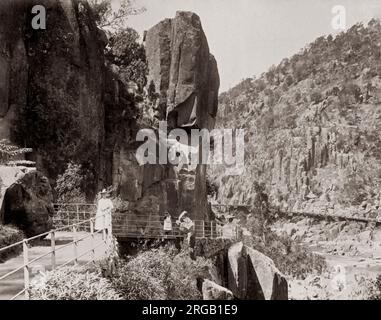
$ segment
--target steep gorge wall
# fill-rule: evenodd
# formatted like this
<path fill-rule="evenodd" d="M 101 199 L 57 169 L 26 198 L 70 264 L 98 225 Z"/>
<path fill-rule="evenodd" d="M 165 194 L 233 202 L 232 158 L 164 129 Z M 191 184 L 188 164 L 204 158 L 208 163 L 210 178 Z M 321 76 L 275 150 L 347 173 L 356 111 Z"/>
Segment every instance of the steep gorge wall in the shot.
<path fill-rule="evenodd" d="M 102 160 L 100 156 L 105 137 L 104 121 L 105 117 L 104 105 L 105 65 L 103 50 L 106 43 L 104 34 L 97 28 L 91 11 L 86 1 L 75 0 L 5 1 L 0 4 L 1 13 L 5 18 L 0 21 L 2 42 L 1 58 L 3 71 L 0 75 L 3 95 L 1 110 L 2 110 L 0 126 L 1 138 L 8 138 L 19 145 L 31 147 L 35 151 L 31 157 L 43 171 L 53 180 L 58 173 L 62 173 L 68 161 L 73 161 L 81 164 L 94 175 L 94 181 L 90 188 L 94 191 L 103 175 Z M 34 30 L 31 25 L 32 16 L 31 9 L 36 4 L 43 5 L 47 12 L 47 30 Z"/>
<path fill-rule="evenodd" d="M 158 215 L 167 210 L 176 217 L 182 210 L 187 210 L 196 218 L 202 219 L 208 216 L 206 189 L 206 167 L 201 165 L 194 169 L 186 168 L 179 170 L 171 165 L 151 165 L 139 166 L 134 155 L 139 145 L 135 140 L 137 130 L 147 128 L 136 119 L 143 109 L 150 109 L 150 113 L 155 114 L 159 105 L 162 111 L 161 116 L 151 117 L 150 122 L 166 120 L 171 128 L 213 128 L 218 102 L 219 79 L 216 61 L 210 53 L 207 41 L 198 16 L 189 12 L 178 12 L 174 19 L 168 19 L 149 30 L 146 39 L 147 61 L 149 68 L 147 91 L 156 93 L 150 97 L 145 96 L 137 102 L 135 94 L 130 91 L 128 85 L 119 78 L 113 67 L 107 64 L 104 55 L 107 39 L 104 33 L 97 28 L 92 12 L 87 2 L 83 0 L 31 0 L 19 1 L 7 0 L 0 3 L 0 72 L 0 138 L 6 138 L 19 145 L 34 148 L 31 158 L 52 182 L 65 168 L 69 161 L 83 165 L 90 200 L 100 188 L 112 185 L 116 188 L 118 195 L 129 204 L 121 212 L 125 220 L 146 217 L 158 221 Z M 31 9 L 36 3 L 45 6 L 47 13 L 47 30 L 35 30 L 31 28 Z"/>
<path fill-rule="evenodd" d="M 222 169 L 211 170 L 210 175 L 219 186 L 219 201 L 226 203 L 254 203 L 256 183 L 264 184 L 272 204 L 285 210 L 358 215 L 380 214 L 381 202 L 379 169 L 381 157 L 379 136 L 381 111 L 380 52 L 378 45 L 381 37 L 381 23 L 372 19 L 367 26 L 356 24 L 346 32 L 334 37 L 330 36 L 318 38 L 299 53 L 284 60 L 256 79 L 247 79 L 225 93 L 221 93 L 217 126 L 225 128 L 243 128 L 245 132 L 245 173 L 240 176 L 227 176 Z M 231 118 L 232 113 L 239 114 L 239 117 Z"/>

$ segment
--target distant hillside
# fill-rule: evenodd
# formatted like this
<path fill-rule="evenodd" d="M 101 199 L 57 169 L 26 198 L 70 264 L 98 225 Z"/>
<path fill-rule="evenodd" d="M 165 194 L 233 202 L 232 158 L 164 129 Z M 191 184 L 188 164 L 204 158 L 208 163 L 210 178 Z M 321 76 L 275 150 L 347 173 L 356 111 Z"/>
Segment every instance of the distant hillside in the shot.
<path fill-rule="evenodd" d="M 330 36 L 318 38 L 299 53 L 271 68 L 258 79 L 247 79 L 229 91 L 220 95 L 219 117 L 216 126 L 227 128 L 244 128 L 246 132 L 246 171 L 244 175 L 237 177 L 224 176 L 222 168 L 211 171 L 211 177 L 219 186 L 219 200 L 226 202 L 252 202 L 255 193 L 256 183 L 264 184 L 273 204 L 298 208 L 320 210 L 344 208 L 361 205 L 377 206 L 380 199 L 381 167 L 381 26 L 379 21 L 373 20 L 366 26 L 356 24 L 346 32 L 334 37 Z"/>

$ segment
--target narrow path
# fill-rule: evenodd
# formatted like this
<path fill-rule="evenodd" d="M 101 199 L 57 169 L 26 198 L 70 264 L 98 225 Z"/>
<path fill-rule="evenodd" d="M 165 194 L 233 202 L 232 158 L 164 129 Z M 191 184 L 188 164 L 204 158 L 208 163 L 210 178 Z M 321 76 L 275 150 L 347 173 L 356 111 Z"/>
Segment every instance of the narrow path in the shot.
<path fill-rule="evenodd" d="M 74 234 L 70 232 L 57 232 L 56 239 L 56 265 L 59 266 L 74 258 L 74 244 L 67 245 L 74 240 Z M 8 300 L 24 288 L 24 273 L 22 269 L 3 280 L 0 280 L 0 300 Z M 96 234 L 93 241 L 91 237 L 80 241 L 79 240 L 77 250 L 79 256 L 99 244 L 100 246 L 95 249 L 95 260 L 99 260 L 105 257 L 105 246 L 102 240 L 102 235 Z M 30 278 L 32 279 L 41 272 L 51 270 L 51 255 L 47 255 L 47 256 L 31 264 L 30 269 Z M 21 254 L 18 256 L 10 259 L 3 263 L 0 263 L 0 277 L 23 265 L 23 255 Z M 50 243 L 50 239 L 46 238 L 43 242 L 29 249 L 29 261 L 51 251 Z M 84 264 L 92 260 L 92 253 L 90 252 L 79 258 L 78 264 Z M 76 237 L 82 238 L 90 234 L 89 233 L 83 232 L 78 232 Z M 22 295 L 19 299 L 23 299 Z"/>

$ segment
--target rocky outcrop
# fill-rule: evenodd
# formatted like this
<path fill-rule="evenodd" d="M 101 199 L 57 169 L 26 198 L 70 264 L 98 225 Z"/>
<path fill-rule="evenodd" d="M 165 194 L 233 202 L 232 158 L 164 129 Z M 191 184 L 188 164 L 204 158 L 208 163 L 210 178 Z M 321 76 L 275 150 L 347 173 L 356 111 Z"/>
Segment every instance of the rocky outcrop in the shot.
<path fill-rule="evenodd" d="M 219 76 L 216 61 L 209 51 L 208 43 L 202 28 L 200 18 L 192 12 L 177 12 L 175 19 L 166 19 L 150 29 L 146 36 L 146 50 L 149 67 L 148 83 L 150 90 L 159 95 L 156 104 L 156 115 L 159 120 L 168 120 L 170 128 L 213 128 L 218 105 Z"/>
<path fill-rule="evenodd" d="M 53 198 L 52 191 L 48 179 L 40 172 L 26 168 L 18 168 L 16 172 L 11 168 L 7 169 L 1 168 L 1 176 L 3 181 L 10 180 L 6 173 L 16 173 L 13 177 L 14 182 L 4 190 L 3 209 L 3 220 L 5 224 L 11 224 L 16 226 L 20 229 L 25 232 L 26 236 L 29 237 L 49 231 L 52 227 L 52 218 L 54 213 L 53 204 Z"/>
<path fill-rule="evenodd" d="M 277 269 L 272 260 L 263 254 L 247 246 L 240 242 L 229 247 L 227 251 L 220 252 L 216 257 L 216 264 L 221 280 L 221 284 L 232 292 L 235 298 L 243 300 L 288 300 L 288 286 L 287 281 L 283 274 Z"/>
<path fill-rule="evenodd" d="M 204 280 L 202 286 L 203 301 L 204 300 L 233 300 L 234 298 L 233 293 L 229 290 L 209 280 Z"/>
<path fill-rule="evenodd" d="M 194 129 L 212 129 L 217 110 L 219 81 L 217 65 L 213 57 L 209 52 L 208 44 L 198 16 L 190 12 L 177 12 L 175 19 L 166 19 L 148 30 L 145 40 L 146 55 L 149 70 L 147 86 L 148 99 L 141 104 L 140 108 L 152 108 L 148 113 L 154 115 L 153 127 L 158 130 L 158 121 L 166 121 L 168 125 L 168 131 L 175 128 Z M 198 165 L 192 168 L 186 165 L 182 168 L 169 164 L 148 164 L 143 166 L 139 165 L 135 156 L 136 148 L 132 148 L 130 143 L 122 143 L 114 150 L 113 179 L 113 184 L 123 199 L 129 201 L 129 207 L 120 212 L 120 219 L 125 222 L 129 221 L 129 232 L 146 233 L 152 234 L 152 230 L 161 233 L 160 217 L 166 210 L 175 218 L 184 210 L 188 210 L 194 220 L 209 220 L 206 185 L 206 165 Z M 167 142 L 158 138 L 156 142 L 158 146 Z M 185 150 L 189 146 L 182 145 L 178 147 Z"/>

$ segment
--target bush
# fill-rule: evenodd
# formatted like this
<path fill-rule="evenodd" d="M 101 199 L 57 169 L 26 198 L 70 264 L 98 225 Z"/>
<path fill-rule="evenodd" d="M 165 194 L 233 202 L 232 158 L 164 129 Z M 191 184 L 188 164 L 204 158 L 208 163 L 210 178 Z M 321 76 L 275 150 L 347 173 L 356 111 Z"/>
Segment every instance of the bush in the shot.
<path fill-rule="evenodd" d="M 0 139 L 0 164 L 6 164 L 12 160 L 21 160 L 25 155 L 25 154 L 33 152 L 32 151 L 32 149 L 26 148 L 20 148 L 12 144 L 7 140 L 6 139 L 2 139 L 1 141 Z"/>
<path fill-rule="evenodd" d="M 30 291 L 30 296 L 32 300 L 121 300 L 120 296 L 113 288 L 110 281 L 102 277 L 101 271 L 83 267 L 66 267 L 61 269 L 49 272 L 32 281 Z"/>
<path fill-rule="evenodd" d="M 368 300 L 381 300 L 381 273 L 376 279 L 372 281 L 368 291 Z"/>
<path fill-rule="evenodd" d="M 116 255 L 103 261 L 98 265 L 92 268 L 78 267 L 69 267 L 49 272 L 36 279 L 31 285 L 30 293 L 31 299 L 40 300 L 118 300 L 122 299 L 131 300 L 197 300 L 203 298 L 197 287 L 197 278 L 209 278 L 212 262 L 203 258 L 191 259 L 188 249 L 178 253 L 172 245 L 167 247 L 145 251 L 132 258 L 126 259 L 120 259 Z"/>
<path fill-rule="evenodd" d="M 203 258 L 198 258 L 192 261 L 188 250 L 177 253 L 175 248 L 170 245 L 164 248 L 154 249 L 140 253 L 135 257 L 128 260 L 118 260 L 114 270 L 109 275 L 109 279 L 112 283 L 114 287 L 125 299 L 132 300 L 197 300 L 203 298 L 197 287 L 197 278 L 208 278 L 208 272 L 212 267 L 212 262 Z"/>
<path fill-rule="evenodd" d="M 0 225 L 0 248 L 2 248 L 23 240 L 24 236 L 22 232 L 18 229 L 14 227 Z M 22 246 L 20 245 L 9 249 L 2 252 L 0 252 L 0 263 L 4 262 L 12 256 L 16 255 L 20 252 L 22 251 Z"/>
<path fill-rule="evenodd" d="M 86 198 L 84 192 L 82 191 L 84 187 L 84 178 L 82 174 L 82 167 L 73 163 L 69 163 L 65 171 L 62 175 L 59 175 L 56 182 L 55 191 L 58 203 L 86 203 Z"/>
<path fill-rule="evenodd" d="M 148 67 L 146 59 L 144 46 L 138 42 L 139 36 L 138 32 L 131 28 L 128 28 L 116 31 L 110 36 L 109 43 L 106 49 L 106 59 L 112 64 L 114 64 L 119 67 L 119 75 L 125 82 L 131 81 L 135 82 L 138 86 L 140 90 L 145 86 L 147 81 L 146 76 L 148 71 Z"/>

